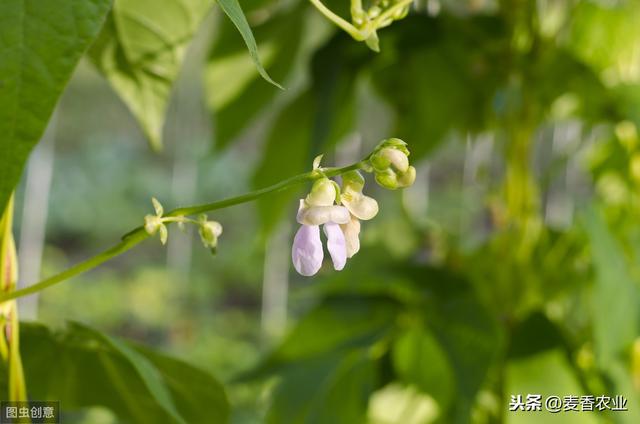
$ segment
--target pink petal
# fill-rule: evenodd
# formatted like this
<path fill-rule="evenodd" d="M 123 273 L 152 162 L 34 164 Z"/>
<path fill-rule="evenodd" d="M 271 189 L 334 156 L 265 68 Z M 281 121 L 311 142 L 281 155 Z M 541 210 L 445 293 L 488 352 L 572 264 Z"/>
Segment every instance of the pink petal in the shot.
<path fill-rule="evenodd" d="M 329 222 L 324 225 L 324 231 L 327 238 L 327 247 L 331 256 L 333 264 L 335 270 L 342 270 L 346 264 L 347 254 L 345 237 L 339 225 L 333 222 Z"/>
<path fill-rule="evenodd" d="M 317 273 L 322 264 L 324 255 L 320 237 L 319 226 L 302 225 L 295 235 L 292 250 L 292 258 L 293 264 L 297 272 L 304 276 L 311 276 Z"/>

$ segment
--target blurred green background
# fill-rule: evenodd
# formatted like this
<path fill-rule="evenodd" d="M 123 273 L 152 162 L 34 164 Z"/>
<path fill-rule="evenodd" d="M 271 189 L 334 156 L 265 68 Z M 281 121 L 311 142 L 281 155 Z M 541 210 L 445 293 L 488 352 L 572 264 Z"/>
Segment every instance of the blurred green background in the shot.
<path fill-rule="evenodd" d="M 60 326 L 73 319 L 102 331 L 149 345 L 211 372 L 225 384 L 233 423 L 535 423 L 640 423 L 640 340 L 638 331 L 640 172 L 640 3 L 633 1 L 599 0 L 436 0 L 416 1 L 413 13 L 380 32 L 381 53 L 375 54 L 329 25 L 306 1 L 243 1 L 267 71 L 288 89 L 281 91 L 260 79 L 235 28 L 216 11 L 208 16 L 191 44 L 168 109 L 162 154 L 151 153 L 133 116 L 88 60 L 76 71 L 22 180 L 16 210 L 22 285 L 57 272 L 113 243 L 151 211 L 150 196 L 156 196 L 167 208 L 213 200 L 262 187 L 311 168 L 312 157 L 324 152 L 324 164 L 346 165 L 365 156 L 381 139 L 393 136 L 408 141 L 418 176 L 413 188 L 389 193 L 368 180 L 364 192 L 378 200 L 381 214 L 363 225 L 361 250 L 340 273 L 326 265 L 315 279 L 299 277 L 289 263 L 298 200 L 305 188 L 211 214 L 225 226 L 217 255 L 213 258 L 193 234 L 172 228 L 166 249 L 153 239 L 106 265 L 20 302 L 22 317 Z M 509 412 L 510 395 L 625 395 L 629 411 L 590 413 Z M 105 408 L 65 413 L 65 422 L 112 423 L 120 420 Z M 348 3 L 331 1 L 338 10 Z"/>

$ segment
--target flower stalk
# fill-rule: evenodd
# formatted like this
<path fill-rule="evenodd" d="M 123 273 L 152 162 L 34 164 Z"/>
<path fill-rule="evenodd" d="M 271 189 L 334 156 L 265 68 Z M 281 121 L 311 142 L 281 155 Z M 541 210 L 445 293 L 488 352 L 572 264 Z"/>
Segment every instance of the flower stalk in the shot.
<path fill-rule="evenodd" d="M 164 223 L 169 224 L 182 221 L 185 216 L 197 215 L 253 201 L 263 196 L 282 191 L 306 182 L 314 181 L 324 176 L 329 177 L 334 177 L 353 170 L 365 169 L 368 165 L 368 158 L 364 160 L 345 167 L 319 168 L 290 178 L 270 186 L 237 196 L 231 197 L 214 202 L 178 208 L 170 211 L 163 215 Z M 32 285 L 18 290 L 0 292 L 0 302 L 5 302 L 38 292 L 88 271 L 128 251 L 151 236 L 143 226 L 139 226 L 123 236 L 120 242 L 96 255 L 77 264 L 59 273 Z"/>
<path fill-rule="evenodd" d="M 25 288 L 14 290 L 15 280 L 10 289 L 0 291 L 0 308 L 11 308 L 9 301 L 38 292 L 92 269 L 113 258 L 126 252 L 158 232 L 162 244 L 166 243 L 168 236 L 167 226 L 174 223 L 179 225 L 192 224 L 198 226 L 200 236 L 205 247 L 215 253 L 222 230 L 221 224 L 208 219 L 205 213 L 253 201 L 261 197 L 282 191 L 307 182 L 312 182 L 320 188 L 309 195 L 299 211 L 298 221 L 305 225 L 316 226 L 322 223 L 329 238 L 329 247 L 334 253 L 334 264 L 336 269 L 342 269 L 347 258 L 353 256 L 359 248 L 358 236 L 360 229 L 359 219 L 371 219 L 378 211 L 376 200 L 362 194 L 364 181 L 357 171 L 373 172 L 380 186 L 392 189 L 407 187 L 415 178 L 415 169 L 407 163 L 409 152 L 404 141 L 393 138 L 384 140 L 363 160 L 344 167 L 320 167 L 321 156 L 316 157 L 311 171 L 297 175 L 267 187 L 244 194 L 209 203 L 178 208 L 165 213 L 163 207 L 156 199 L 152 199 L 155 214 L 146 215 L 143 224 L 123 236 L 120 242 L 108 249 L 57 274 Z M 342 189 L 331 177 L 345 176 Z M 309 274 L 315 273 L 317 266 L 316 260 Z M 300 242 L 300 246 L 304 247 L 311 244 Z M 197 219 L 187 218 L 193 215 L 199 215 Z M 300 253 L 303 257 L 307 252 L 302 249 Z M 318 241 L 314 232 L 312 241 Z M 319 255 L 316 248 L 312 253 Z M 12 255 L 15 261 L 15 247 Z M 6 240 L 10 235 L 1 239 Z"/>

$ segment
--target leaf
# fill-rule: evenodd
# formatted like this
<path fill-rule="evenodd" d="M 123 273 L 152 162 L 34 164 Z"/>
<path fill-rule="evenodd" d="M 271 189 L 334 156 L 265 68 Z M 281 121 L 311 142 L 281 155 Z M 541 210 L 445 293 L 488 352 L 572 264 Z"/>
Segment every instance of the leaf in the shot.
<path fill-rule="evenodd" d="M 91 59 L 98 69 L 109 81 L 115 90 L 136 117 L 153 148 L 160 149 L 162 145 L 162 132 L 167 107 L 172 86 L 181 68 L 187 46 L 211 6 L 209 0 L 165 0 L 159 5 L 156 0 L 116 0 L 106 25 L 90 52 Z"/>
<path fill-rule="evenodd" d="M 267 423 L 354 423 L 365 422 L 367 400 L 377 384 L 377 360 L 371 351 L 393 333 L 399 304 L 387 298 L 374 296 L 342 296 L 326 298 L 303 317 L 279 347 L 254 369 L 239 379 L 243 381 L 277 375 L 282 378 L 276 390 L 267 415 Z"/>
<path fill-rule="evenodd" d="M 638 333 L 637 323 L 638 319 L 638 296 L 637 289 L 629 271 L 622 248 L 610 232 L 605 222 L 598 211 L 592 208 L 586 212 L 583 221 L 589 235 L 596 275 L 593 290 L 592 317 L 596 357 L 596 361 L 605 370 L 608 364 L 620 358 L 621 354 L 630 346 Z"/>
<path fill-rule="evenodd" d="M 504 38 L 501 34 L 502 23 L 496 19 L 458 19 L 446 16 L 436 19 L 419 16 L 403 19 L 402 25 L 392 26 L 386 36 L 392 44 L 385 46 L 372 75 L 374 86 L 395 111 L 395 126 L 393 134 L 409 143 L 413 158 L 418 158 L 430 152 L 454 129 L 465 131 L 481 128 L 492 115 L 495 90 L 499 81 L 504 75 L 504 69 L 499 68 L 493 50 Z"/>
<path fill-rule="evenodd" d="M 559 347 L 563 347 L 563 340 L 562 335 L 557 327 L 541 312 L 535 312 L 530 315 L 523 321 L 518 324 L 512 331 L 509 348 L 509 356 L 512 358 L 522 358 L 534 355 L 543 351 L 553 349 Z"/>
<path fill-rule="evenodd" d="M 636 59 L 628 53 L 640 42 L 640 28 L 635 24 L 640 17 L 640 6 L 635 2 L 619 2 L 614 5 L 600 5 L 595 2 L 582 2 L 578 3 L 573 9 L 570 29 L 567 44 L 575 53 L 599 73 L 604 71 L 603 76 L 610 83 L 617 83 L 621 81 L 640 83 L 640 74 L 636 66 Z"/>
<path fill-rule="evenodd" d="M 241 377 L 243 380 L 252 379 L 279 372 L 303 361 L 311 360 L 372 345 L 394 330 L 395 320 L 399 305 L 394 301 L 383 297 L 369 296 L 339 296 L 325 299 L 304 316 L 276 350 L 266 357 L 261 364 Z"/>
<path fill-rule="evenodd" d="M 218 38 L 210 52 L 204 75 L 205 88 L 209 108 L 214 115 L 215 127 L 215 143 L 218 148 L 224 148 L 235 138 L 270 101 L 279 92 L 276 88 L 263 82 L 255 71 L 255 67 L 250 57 L 246 55 L 246 46 L 231 22 L 226 20 L 221 23 Z M 278 15 L 253 28 L 258 42 L 258 46 L 262 52 L 265 69 L 278 80 L 284 80 L 293 67 L 302 38 L 303 22 L 304 2 L 296 7 Z"/>
<path fill-rule="evenodd" d="M 455 380 L 451 366 L 445 353 L 434 336 L 424 328 L 412 328 L 397 339 L 392 352 L 394 367 L 400 378 L 403 382 L 415 385 L 419 390 L 432 396 L 439 403 L 441 410 L 447 410 L 452 402 L 455 391 Z"/>
<path fill-rule="evenodd" d="M 593 414 L 584 413 L 574 414 L 569 412 L 559 413 L 552 413 L 545 410 L 544 401 L 548 396 L 554 395 L 562 398 L 569 395 L 580 396 L 585 394 L 579 382 L 569 364 L 565 353 L 558 349 L 542 351 L 534 355 L 511 361 L 507 364 L 505 375 L 505 394 L 509 401 L 511 395 L 522 395 L 524 401 L 528 394 L 542 394 L 542 406 L 541 411 L 522 411 L 505 413 L 506 422 L 510 424 L 540 423 L 541 422 L 577 424 L 594 424 L 599 422 Z M 505 409 L 508 405 L 500 405 Z"/>
<path fill-rule="evenodd" d="M 496 361 L 504 348 L 504 336 L 498 323 L 487 307 L 481 303 L 472 285 L 465 279 L 450 271 L 400 264 L 395 268 L 398 276 L 406 275 L 424 288 L 423 299 L 416 298 L 417 307 L 421 312 L 421 321 L 434 337 L 450 364 L 455 382 L 456 394 L 455 401 L 445 413 L 449 416 L 447 422 L 456 423 L 469 422 L 470 413 L 478 392 L 486 380 L 490 368 Z"/>
<path fill-rule="evenodd" d="M 141 423 L 176 422 L 227 422 L 229 407 L 223 388 L 212 376 L 187 364 L 158 353 L 107 336 L 77 323 L 72 324 L 64 331 L 55 333 L 41 324 L 21 323 L 21 351 L 24 363 L 28 390 L 31 398 L 60 400 L 62 407 L 69 410 L 91 406 L 103 406 L 110 409 L 123 420 Z"/>
<path fill-rule="evenodd" d="M 271 79 L 269 75 L 262 65 L 258 54 L 258 50 L 255 39 L 240 5 L 237 0 L 216 0 L 224 12 L 234 24 L 240 33 L 245 42 L 246 46 L 249 51 L 250 56 L 254 63 L 259 73 L 264 79 L 278 88 L 283 89 L 283 87 Z"/>
<path fill-rule="evenodd" d="M 55 2 L 31 0 L 1 0 L 0 9 L 0 210 L 4 210 L 9 196 L 18 182 L 24 165 L 31 150 L 41 137 L 58 99 L 83 53 L 98 34 L 110 5 L 110 0 L 60 0 Z"/>
<path fill-rule="evenodd" d="M 374 389 L 376 377 L 375 363 L 364 351 L 356 351 L 341 355 L 331 355 L 307 362 L 289 370 L 275 391 L 272 403 L 267 413 L 266 422 L 275 424 L 286 423 L 290 424 L 315 423 L 349 424 L 366 422 L 366 415 L 368 398 Z"/>

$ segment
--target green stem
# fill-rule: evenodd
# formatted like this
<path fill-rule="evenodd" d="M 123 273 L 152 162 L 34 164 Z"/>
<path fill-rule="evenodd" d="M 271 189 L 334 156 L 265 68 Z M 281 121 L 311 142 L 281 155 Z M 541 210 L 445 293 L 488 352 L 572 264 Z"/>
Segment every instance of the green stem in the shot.
<path fill-rule="evenodd" d="M 245 194 L 210 203 L 174 209 L 166 214 L 165 217 L 175 217 L 198 214 L 249 202 L 257 199 L 262 196 L 284 190 L 308 181 L 312 181 L 324 176 L 329 177 L 337 176 L 349 171 L 363 169 L 365 160 L 345 167 L 337 168 L 325 168 L 297 175 L 268 187 Z M 25 288 L 7 293 L 0 293 L 0 303 L 35 293 L 90 270 L 115 257 L 129 250 L 149 237 L 142 226 L 126 234 L 118 244 L 60 273 Z"/>
<path fill-rule="evenodd" d="M 355 39 L 358 41 L 362 41 L 363 39 L 360 31 L 354 26 L 341 17 L 336 14 L 328 8 L 319 0 L 309 0 L 322 14 L 334 23 L 339 27 L 351 35 Z"/>

